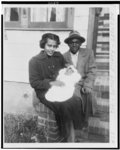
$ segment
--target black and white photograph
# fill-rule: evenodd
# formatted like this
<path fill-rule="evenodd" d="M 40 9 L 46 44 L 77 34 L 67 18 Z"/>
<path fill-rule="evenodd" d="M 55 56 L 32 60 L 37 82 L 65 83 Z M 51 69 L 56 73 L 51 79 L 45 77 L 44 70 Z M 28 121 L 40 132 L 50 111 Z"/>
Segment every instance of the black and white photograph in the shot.
<path fill-rule="evenodd" d="M 118 80 L 117 72 L 118 64 L 118 36 L 118 24 L 119 4 L 82 4 L 76 3 L 63 4 L 59 2 L 53 3 L 31 3 L 27 4 L 17 3 L 3 3 L 2 4 L 3 30 L 3 46 L 2 50 L 3 58 L 3 96 L 2 100 L 3 108 L 3 147 L 6 148 L 116 148 L 118 145 L 118 92 L 117 88 Z"/>

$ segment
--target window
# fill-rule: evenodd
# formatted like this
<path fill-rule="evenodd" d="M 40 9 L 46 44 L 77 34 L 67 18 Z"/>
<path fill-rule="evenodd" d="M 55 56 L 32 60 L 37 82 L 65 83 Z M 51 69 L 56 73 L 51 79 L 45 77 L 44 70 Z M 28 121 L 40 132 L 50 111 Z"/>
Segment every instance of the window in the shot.
<path fill-rule="evenodd" d="M 18 8 L 10 8 L 12 9 L 8 8 L 6 9 L 5 10 L 5 21 L 19 21 L 19 13 L 20 15 L 19 10 Z"/>
<path fill-rule="evenodd" d="M 53 7 L 54 8 L 40 8 L 42 9 L 36 8 L 31 8 L 30 15 L 30 21 L 33 22 L 64 22 L 65 20 L 65 8 L 61 8 L 57 9 Z"/>
<path fill-rule="evenodd" d="M 72 29 L 73 25 L 74 9 L 75 8 L 69 8 L 61 7 L 55 8 L 57 7 L 51 7 L 47 8 L 47 7 L 40 8 L 36 7 L 37 8 L 5 8 L 4 10 L 4 14 L 5 28 L 12 29 L 20 28 L 22 29 L 26 28 L 30 29 L 47 29 L 45 28 L 52 29 Z"/>
<path fill-rule="evenodd" d="M 13 26 L 16 27 L 20 27 L 20 8 L 5 8 L 4 11 L 4 15 L 5 27 Z"/>

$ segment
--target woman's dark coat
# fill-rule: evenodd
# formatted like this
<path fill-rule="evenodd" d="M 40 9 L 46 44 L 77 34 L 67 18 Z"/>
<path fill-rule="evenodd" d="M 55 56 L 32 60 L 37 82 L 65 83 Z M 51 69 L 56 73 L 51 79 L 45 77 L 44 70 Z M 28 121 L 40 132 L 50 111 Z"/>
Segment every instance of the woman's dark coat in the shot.
<path fill-rule="evenodd" d="M 63 56 L 58 52 L 54 52 L 53 56 L 49 56 L 44 52 L 46 51 L 41 51 L 38 55 L 34 56 L 29 62 L 29 80 L 31 85 L 35 90 L 37 94 L 37 95 L 40 99 L 41 101 L 44 97 L 44 95 L 46 92 L 50 87 L 50 82 L 55 80 L 59 70 L 60 70 L 60 69 L 65 67 L 65 62 Z"/>
<path fill-rule="evenodd" d="M 45 94 L 50 87 L 50 82 L 55 80 L 58 74 L 58 72 L 60 69 L 65 67 L 65 61 L 63 55 L 58 52 L 54 52 L 53 56 L 50 56 L 46 55 L 45 51 L 41 51 L 40 54 L 37 55 L 32 58 L 29 62 L 29 78 L 31 86 L 34 88 L 38 98 L 39 98 L 40 102 L 41 102 L 54 111 L 55 113 L 56 118 L 57 122 L 59 125 L 61 133 L 64 136 L 66 136 L 66 133 L 65 124 L 70 121 L 73 120 L 74 124 L 75 124 L 75 128 L 81 128 L 84 116 L 82 112 L 82 103 L 79 97 L 72 97 L 72 98 L 64 102 L 50 102 L 45 99 Z"/>

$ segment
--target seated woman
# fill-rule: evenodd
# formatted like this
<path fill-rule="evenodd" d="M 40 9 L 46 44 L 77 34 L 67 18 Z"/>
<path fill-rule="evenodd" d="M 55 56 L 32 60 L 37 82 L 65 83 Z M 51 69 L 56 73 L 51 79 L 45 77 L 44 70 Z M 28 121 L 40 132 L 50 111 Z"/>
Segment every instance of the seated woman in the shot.
<path fill-rule="evenodd" d="M 67 100 L 71 98 L 73 95 L 75 89 L 75 85 L 81 78 L 80 74 L 77 71 L 74 67 L 74 66 L 71 65 L 66 68 L 60 70 L 57 78 L 55 79 L 60 81 L 63 82 L 63 85 L 59 86 L 61 85 L 58 86 L 54 85 L 49 89 L 45 95 L 45 97 L 48 101 L 55 102 L 62 102 Z"/>
<path fill-rule="evenodd" d="M 56 50 L 60 43 L 59 36 L 56 35 L 51 33 L 44 33 L 40 42 L 40 46 L 42 49 L 39 54 L 31 58 L 29 62 L 29 76 L 30 84 L 35 91 L 37 96 L 41 103 L 42 103 L 52 110 L 54 112 L 55 116 L 61 135 L 61 137 L 64 137 L 65 141 L 68 142 L 74 142 L 75 138 L 74 133 L 74 128 L 81 127 L 83 122 L 83 117 L 84 117 L 82 109 L 82 102 L 80 98 L 74 94 L 74 86 L 76 81 L 80 80 L 80 76 L 79 78 L 76 71 L 73 67 L 67 67 L 69 68 L 65 69 L 66 63 L 62 54 Z M 57 97 L 57 94 L 53 96 L 49 92 L 46 96 L 47 91 L 48 93 L 51 87 L 56 94 L 56 90 L 54 90 L 57 86 L 57 93 L 59 94 Z M 64 87 L 66 91 L 67 88 L 67 92 L 62 90 L 62 88 Z M 60 89 L 63 93 L 61 95 Z M 66 97 L 64 97 L 65 95 L 66 93 Z M 68 89 L 69 86 L 69 91 Z M 71 91 L 70 89 L 71 86 Z"/>

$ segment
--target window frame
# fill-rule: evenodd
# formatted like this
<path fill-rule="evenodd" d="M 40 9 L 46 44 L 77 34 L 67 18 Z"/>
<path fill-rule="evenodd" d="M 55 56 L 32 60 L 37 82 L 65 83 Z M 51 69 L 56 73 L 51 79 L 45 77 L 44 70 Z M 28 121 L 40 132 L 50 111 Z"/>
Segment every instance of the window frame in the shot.
<path fill-rule="evenodd" d="M 73 29 L 74 12 L 74 8 L 66 8 L 65 17 L 65 21 L 63 22 L 32 22 L 34 23 L 30 22 L 30 7 L 26 9 L 28 9 L 28 16 L 26 24 L 27 24 L 26 26 L 22 26 L 22 17 L 21 19 L 22 13 L 22 6 L 19 11 L 20 11 L 20 17 L 19 21 L 10 21 L 8 22 L 4 21 L 5 25 L 5 29 L 20 30 L 69 30 Z"/>
<path fill-rule="evenodd" d="M 19 8 L 20 16 L 19 17 L 19 21 L 4 21 L 5 27 L 6 28 L 21 28 L 21 8 Z M 3 17 L 4 19 L 4 14 Z M 11 8 L 13 8 L 12 6 Z M 5 9 L 5 8 L 4 7 L 4 9 Z"/>

